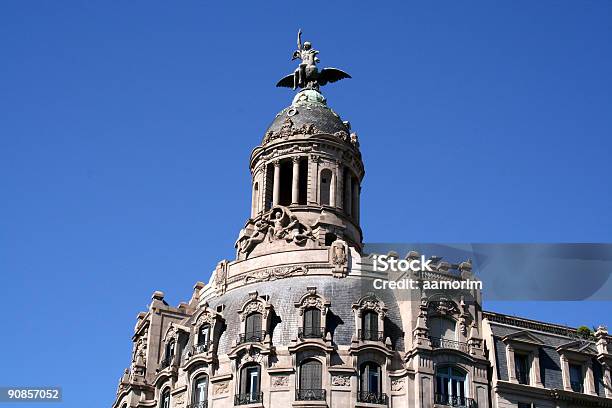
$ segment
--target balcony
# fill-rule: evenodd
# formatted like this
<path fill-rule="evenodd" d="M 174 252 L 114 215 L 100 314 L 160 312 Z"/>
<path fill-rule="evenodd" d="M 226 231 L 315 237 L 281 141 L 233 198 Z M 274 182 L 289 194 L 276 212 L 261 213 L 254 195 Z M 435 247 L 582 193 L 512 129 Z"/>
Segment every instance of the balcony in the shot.
<path fill-rule="evenodd" d="M 373 404 L 384 405 L 388 405 L 388 398 L 386 394 L 382 393 L 377 393 L 360 391 L 357 395 L 357 401 L 359 402 Z"/>
<path fill-rule="evenodd" d="M 477 404 L 473 399 L 459 396 L 454 396 L 443 394 L 436 393 L 434 397 L 434 404 L 444 406 L 454 407 L 461 408 L 477 408 Z"/>
<path fill-rule="evenodd" d="M 451 349 L 461 351 L 468 354 L 469 349 L 467 343 L 441 338 L 434 337 L 430 337 L 431 347 L 435 349 Z"/>
<path fill-rule="evenodd" d="M 188 405 L 187 404 L 187 408 L 208 408 L 208 403 L 207 401 L 204 401 L 202 402 L 193 403 Z"/>
<path fill-rule="evenodd" d="M 295 397 L 296 401 L 326 401 L 326 391 L 322 389 L 301 389 L 296 391 L 296 395 Z"/>
<path fill-rule="evenodd" d="M 239 405 L 244 405 L 258 403 L 262 403 L 263 401 L 263 393 L 248 393 L 246 394 L 236 394 L 235 396 L 234 405 L 238 406 Z"/>
<path fill-rule="evenodd" d="M 384 332 L 380 331 L 365 330 L 359 329 L 358 334 L 359 339 L 366 341 L 377 341 L 384 342 Z"/>
<path fill-rule="evenodd" d="M 304 328 L 299 328 L 298 331 L 298 337 L 303 340 L 304 339 L 318 338 L 322 338 L 324 337 L 325 329 L 324 327 L 306 327 Z"/>
<path fill-rule="evenodd" d="M 192 351 L 193 355 L 195 355 L 208 352 L 209 350 L 209 343 L 207 342 L 205 343 L 203 343 L 195 345 L 192 347 Z"/>
<path fill-rule="evenodd" d="M 266 331 L 258 331 L 256 332 L 251 332 L 240 334 L 238 338 L 237 344 L 241 344 L 251 342 L 262 342 L 264 339 L 266 335 Z"/>

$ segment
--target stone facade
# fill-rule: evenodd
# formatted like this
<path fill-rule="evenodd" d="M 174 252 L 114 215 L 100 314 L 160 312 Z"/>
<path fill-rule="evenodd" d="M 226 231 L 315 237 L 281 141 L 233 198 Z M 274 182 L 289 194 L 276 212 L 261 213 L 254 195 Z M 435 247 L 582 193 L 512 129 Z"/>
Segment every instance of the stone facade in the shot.
<path fill-rule="evenodd" d="M 134 331 L 132 361 L 121 378 L 113 408 L 157 407 L 161 408 L 294 407 L 388 407 L 401 408 L 457 406 L 482 407 L 536 406 L 550 407 L 612 406 L 610 379 L 610 338 L 603 327 L 591 338 L 577 338 L 575 330 L 482 311 L 482 299 L 478 289 L 455 295 L 433 290 L 410 291 L 400 296 L 391 290 L 374 290 L 373 279 L 388 277 L 373 270 L 371 257 L 363 253 L 362 234 L 359 222 L 361 182 L 365 173 L 357 138 L 349 123 L 340 119 L 317 89 L 301 89 L 290 106 L 278 114 L 251 156 L 252 192 L 251 215 L 236 239 L 236 259 L 219 261 L 207 284 L 196 282 L 191 300 L 174 307 L 166 303 L 162 292 L 154 292 L 148 311 L 139 313 Z M 469 260 L 453 265 L 435 258 L 432 272 L 413 273 L 412 278 L 445 281 L 474 280 Z M 575 385 L 578 367 L 583 382 Z M 527 381 L 520 362 L 528 368 Z M 421 256 L 411 251 L 407 259 Z"/>

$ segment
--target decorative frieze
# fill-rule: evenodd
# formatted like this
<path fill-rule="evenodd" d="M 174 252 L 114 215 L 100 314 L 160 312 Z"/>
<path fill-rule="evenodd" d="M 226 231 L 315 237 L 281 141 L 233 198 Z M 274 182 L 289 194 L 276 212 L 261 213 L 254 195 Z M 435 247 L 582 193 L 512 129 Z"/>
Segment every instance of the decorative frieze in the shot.
<path fill-rule="evenodd" d="M 352 376 L 343 374 L 339 374 L 337 375 L 332 375 L 331 381 L 331 385 L 333 386 L 346 387 L 350 387 L 351 377 Z"/>

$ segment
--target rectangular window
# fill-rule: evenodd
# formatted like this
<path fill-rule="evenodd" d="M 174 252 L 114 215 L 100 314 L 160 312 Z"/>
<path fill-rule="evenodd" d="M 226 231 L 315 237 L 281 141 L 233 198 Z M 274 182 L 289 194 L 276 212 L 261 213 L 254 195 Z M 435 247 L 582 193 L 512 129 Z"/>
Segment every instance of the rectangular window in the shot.
<path fill-rule="evenodd" d="M 583 379 L 582 366 L 577 364 L 569 364 L 570 380 L 571 387 L 574 392 L 583 392 Z"/>
<path fill-rule="evenodd" d="M 514 360 L 515 358 L 515 365 L 516 377 L 520 385 L 521 384 L 529 384 L 529 359 L 528 355 L 523 354 L 515 353 Z"/>

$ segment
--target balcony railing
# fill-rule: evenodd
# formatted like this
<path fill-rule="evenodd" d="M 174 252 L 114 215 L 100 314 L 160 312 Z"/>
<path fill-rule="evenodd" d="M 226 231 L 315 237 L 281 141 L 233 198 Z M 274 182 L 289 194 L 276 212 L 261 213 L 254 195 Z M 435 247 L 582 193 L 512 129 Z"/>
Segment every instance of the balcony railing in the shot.
<path fill-rule="evenodd" d="M 240 334 L 238 338 L 238 344 L 241 344 L 249 342 L 261 342 L 265 339 L 266 331 L 258 331 L 256 332 L 251 332 Z"/>
<path fill-rule="evenodd" d="M 379 393 L 360 391 L 357 396 L 357 401 L 360 402 L 373 404 L 384 405 L 388 405 L 388 396 L 384 393 Z"/>
<path fill-rule="evenodd" d="M 379 341 L 384 342 L 384 332 L 380 331 L 377 331 L 360 329 L 358 332 L 358 335 L 361 340 L 372 341 Z"/>
<path fill-rule="evenodd" d="M 192 349 L 193 355 L 195 355 L 207 352 L 209 351 L 209 344 L 207 341 L 206 343 L 202 343 L 194 345 Z"/>
<path fill-rule="evenodd" d="M 326 390 L 320 389 L 300 389 L 296 391 L 296 401 L 324 401 L 326 398 Z"/>
<path fill-rule="evenodd" d="M 574 392 L 583 393 L 584 391 L 584 386 L 582 382 L 570 382 L 571 388 Z"/>
<path fill-rule="evenodd" d="M 306 327 L 304 328 L 298 328 L 298 336 L 300 339 L 315 338 L 322 338 L 324 337 L 325 329 L 324 327 Z"/>
<path fill-rule="evenodd" d="M 207 401 L 204 401 L 200 402 L 194 403 L 187 405 L 187 408 L 208 408 L 208 403 Z"/>
<path fill-rule="evenodd" d="M 435 349 L 451 349 L 458 350 L 463 352 L 468 353 L 468 344 L 463 342 L 458 342 L 458 341 L 441 338 L 434 337 L 430 337 L 431 346 Z"/>
<path fill-rule="evenodd" d="M 235 396 L 234 405 L 244 405 L 263 402 L 263 393 L 249 393 L 247 394 L 236 394 Z"/>
<path fill-rule="evenodd" d="M 461 408 L 477 408 L 477 404 L 473 399 L 459 396 L 454 396 L 443 394 L 436 393 L 434 399 L 434 403 L 438 405 Z"/>

